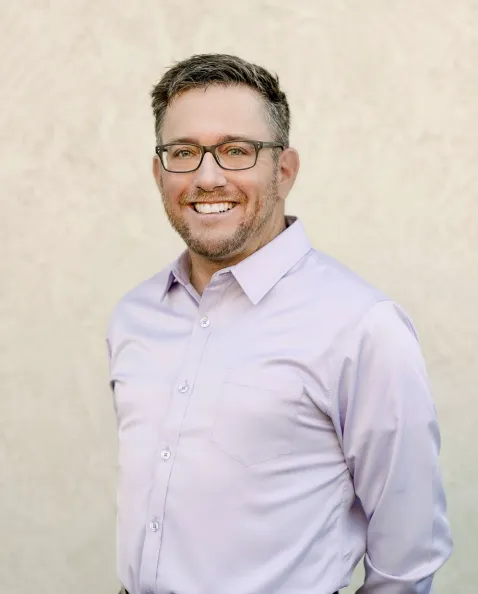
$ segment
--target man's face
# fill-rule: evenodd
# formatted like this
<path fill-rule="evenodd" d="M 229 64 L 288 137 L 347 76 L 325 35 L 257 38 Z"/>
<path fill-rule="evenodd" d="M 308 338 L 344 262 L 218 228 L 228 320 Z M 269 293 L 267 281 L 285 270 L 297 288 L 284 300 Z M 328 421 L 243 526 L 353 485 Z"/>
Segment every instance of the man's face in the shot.
<path fill-rule="evenodd" d="M 211 260 L 219 261 L 240 256 L 245 257 L 269 241 L 274 229 L 283 224 L 284 210 L 284 200 L 279 196 L 280 166 L 274 161 L 271 149 L 263 149 L 259 153 L 256 165 L 250 169 L 238 171 L 223 170 L 210 153 L 206 153 L 199 170 L 187 173 L 174 173 L 164 170 L 156 157 L 153 167 L 156 180 L 161 193 L 166 213 L 172 225 L 192 251 Z M 247 87 L 231 87 L 211 86 L 206 89 L 196 89 L 188 91 L 176 98 L 167 109 L 162 131 L 162 143 L 189 142 L 207 146 L 216 144 L 228 137 L 267 141 L 273 141 L 272 131 L 266 119 L 265 107 L 257 93 Z M 228 211 L 219 213 L 204 213 L 204 204 L 230 203 L 234 205 Z"/>

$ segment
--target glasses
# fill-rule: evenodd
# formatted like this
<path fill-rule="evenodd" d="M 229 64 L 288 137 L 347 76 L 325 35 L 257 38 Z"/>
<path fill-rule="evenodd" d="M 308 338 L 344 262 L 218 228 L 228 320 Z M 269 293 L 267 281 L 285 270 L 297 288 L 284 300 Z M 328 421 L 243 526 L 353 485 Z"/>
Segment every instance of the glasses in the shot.
<path fill-rule="evenodd" d="M 205 146 L 191 143 L 172 143 L 156 146 L 155 150 L 165 170 L 175 173 L 184 173 L 196 171 L 201 165 L 206 153 L 211 153 L 220 167 L 226 170 L 246 170 L 254 167 L 257 162 L 259 151 L 264 148 L 279 148 L 284 150 L 285 145 L 274 142 L 230 140 L 209 146 Z"/>

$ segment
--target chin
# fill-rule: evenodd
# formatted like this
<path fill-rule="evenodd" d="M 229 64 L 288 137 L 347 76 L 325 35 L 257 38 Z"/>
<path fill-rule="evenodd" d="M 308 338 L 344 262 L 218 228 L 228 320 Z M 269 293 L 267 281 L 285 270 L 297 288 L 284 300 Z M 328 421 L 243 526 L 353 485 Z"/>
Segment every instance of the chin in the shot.
<path fill-rule="evenodd" d="M 223 238 L 222 240 L 202 241 L 198 241 L 190 240 L 188 243 L 188 247 L 197 254 L 211 260 L 218 261 L 227 259 L 235 255 L 240 250 L 240 246 L 233 244 L 229 238 Z"/>
<path fill-rule="evenodd" d="M 223 260 L 233 255 L 234 254 L 221 246 L 213 245 L 209 245 L 193 243 L 188 246 L 191 250 L 197 254 L 210 260 L 219 261 Z"/>

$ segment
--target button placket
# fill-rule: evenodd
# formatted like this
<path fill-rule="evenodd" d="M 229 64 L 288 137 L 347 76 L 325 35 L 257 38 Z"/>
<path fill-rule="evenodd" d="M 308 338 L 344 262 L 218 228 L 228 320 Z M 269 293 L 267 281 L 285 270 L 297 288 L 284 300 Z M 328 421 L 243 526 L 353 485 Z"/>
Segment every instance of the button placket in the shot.
<path fill-rule="evenodd" d="M 219 320 L 217 310 L 226 289 L 233 281 L 232 276 L 228 283 L 222 275 L 213 289 L 206 289 L 191 319 L 190 338 L 184 357 L 184 362 L 176 372 L 175 382 L 169 386 L 172 392 L 171 404 L 161 427 L 161 440 L 157 446 L 155 461 L 155 471 L 154 482 L 149 501 L 149 510 L 143 555 L 149 562 L 145 563 L 141 581 L 143 591 L 151 591 L 155 582 L 157 569 L 161 562 L 162 535 L 167 516 L 165 512 L 170 477 L 177 462 L 178 445 L 183 427 L 187 426 L 186 413 L 194 393 L 196 381 L 205 349 L 214 326 Z"/>

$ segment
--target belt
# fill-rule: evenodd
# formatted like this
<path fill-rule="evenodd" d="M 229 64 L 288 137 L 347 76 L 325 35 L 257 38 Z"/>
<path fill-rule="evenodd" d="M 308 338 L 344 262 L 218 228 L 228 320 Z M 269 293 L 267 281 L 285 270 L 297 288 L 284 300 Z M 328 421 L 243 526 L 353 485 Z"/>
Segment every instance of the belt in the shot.
<path fill-rule="evenodd" d="M 121 588 L 120 592 L 118 593 L 121 594 L 129 594 L 128 590 L 125 588 Z M 337 592 L 333 593 L 336 594 L 340 594 Z"/>

